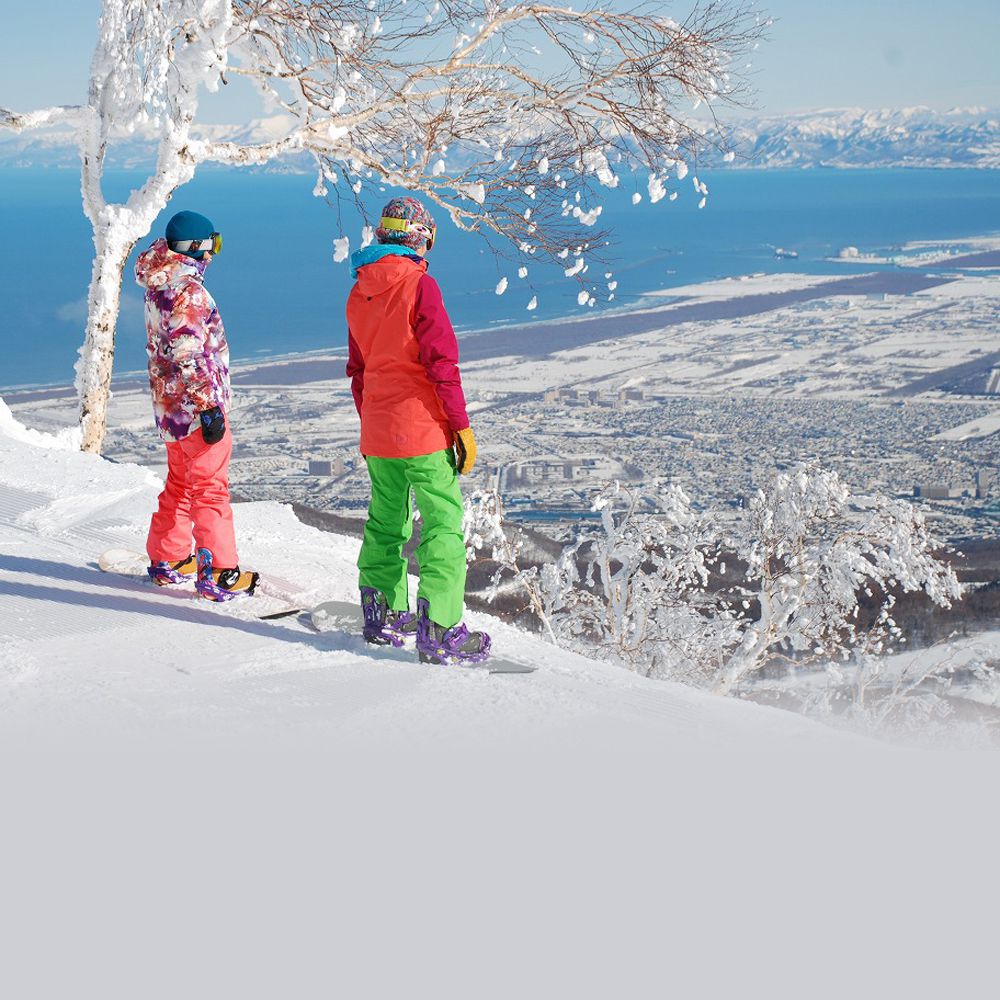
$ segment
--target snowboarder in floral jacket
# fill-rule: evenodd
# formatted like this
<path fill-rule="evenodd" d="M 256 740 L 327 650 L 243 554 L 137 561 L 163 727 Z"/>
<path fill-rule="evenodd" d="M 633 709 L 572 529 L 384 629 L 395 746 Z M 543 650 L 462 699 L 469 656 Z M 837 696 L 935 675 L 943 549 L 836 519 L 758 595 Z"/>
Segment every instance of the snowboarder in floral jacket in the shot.
<path fill-rule="evenodd" d="M 464 508 L 457 475 L 470 472 L 476 460 L 476 442 L 469 424 L 458 365 L 458 345 L 437 284 L 427 273 L 426 253 L 434 246 L 436 230 L 432 216 L 417 199 L 394 198 L 384 207 L 375 244 L 352 254 L 353 275 L 357 279 L 348 299 L 349 358 L 347 370 L 361 423 L 361 451 L 368 465 L 372 494 L 358 565 L 365 638 L 371 643 L 401 645 L 413 635 L 422 662 L 477 662 L 489 658 L 490 637 L 462 625 L 466 568 L 463 522 Z M 421 514 L 421 540 L 416 552 L 420 573 L 416 615 L 409 611 L 406 561 L 402 550 L 412 531 L 412 496 Z"/>
<path fill-rule="evenodd" d="M 258 574 L 240 571 L 228 487 L 228 469 L 233 443 L 228 417 L 231 401 L 228 345 L 217 306 L 203 283 L 204 273 L 213 256 L 221 250 L 221 238 L 208 218 L 195 212 L 179 212 L 168 222 L 165 238 L 159 239 L 137 259 L 136 281 L 145 288 L 145 312 L 149 376 L 156 424 L 167 450 L 168 475 L 147 535 L 148 573 L 160 586 L 194 580 L 200 596 L 219 601 L 254 592 Z"/>

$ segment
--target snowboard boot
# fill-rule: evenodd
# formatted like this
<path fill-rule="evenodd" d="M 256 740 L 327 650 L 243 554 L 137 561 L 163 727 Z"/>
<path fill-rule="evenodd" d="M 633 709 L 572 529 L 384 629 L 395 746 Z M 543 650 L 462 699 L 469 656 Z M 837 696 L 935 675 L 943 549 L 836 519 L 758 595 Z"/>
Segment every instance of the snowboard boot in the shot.
<path fill-rule="evenodd" d="M 194 580 L 197 574 L 197 560 L 195 555 L 191 555 L 186 559 L 173 563 L 162 561 L 152 563 L 147 567 L 147 572 L 152 581 L 159 586 L 177 585 Z"/>
<path fill-rule="evenodd" d="M 238 567 L 227 569 L 213 569 L 211 550 L 199 547 L 197 554 L 198 578 L 196 584 L 196 589 L 201 597 L 217 602 L 224 602 L 240 596 L 252 596 L 259 581 L 259 574 L 255 572 L 242 572 Z"/>
<path fill-rule="evenodd" d="M 426 599 L 418 598 L 416 645 L 419 655 L 420 662 L 438 664 L 466 664 L 483 662 L 490 657 L 491 639 L 486 632 L 470 632 L 463 622 L 448 629 L 429 618 L 429 604 Z"/>
<path fill-rule="evenodd" d="M 379 645 L 391 645 L 398 648 L 404 646 L 406 639 L 416 636 L 417 626 L 416 615 L 409 611 L 396 611 L 389 609 L 385 595 L 375 588 L 361 587 L 361 602 L 364 619 L 363 636 L 367 642 Z"/>

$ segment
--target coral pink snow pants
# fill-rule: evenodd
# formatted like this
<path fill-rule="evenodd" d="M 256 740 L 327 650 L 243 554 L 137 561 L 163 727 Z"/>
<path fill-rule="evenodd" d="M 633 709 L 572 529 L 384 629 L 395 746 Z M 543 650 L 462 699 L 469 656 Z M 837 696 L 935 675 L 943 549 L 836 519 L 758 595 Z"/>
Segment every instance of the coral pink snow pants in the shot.
<path fill-rule="evenodd" d="M 227 425 L 225 436 L 215 444 L 207 446 L 199 429 L 180 441 L 167 443 L 168 474 L 164 489 L 159 497 L 159 506 L 151 521 L 147 542 L 147 553 L 151 561 L 177 562 L 188 558 L 197 547 L 211 549 L 215 568 L 235 568 L 238 564 L 232 512 L 229 496 L 228 469 L 233 444 L 231 432 Z"/>

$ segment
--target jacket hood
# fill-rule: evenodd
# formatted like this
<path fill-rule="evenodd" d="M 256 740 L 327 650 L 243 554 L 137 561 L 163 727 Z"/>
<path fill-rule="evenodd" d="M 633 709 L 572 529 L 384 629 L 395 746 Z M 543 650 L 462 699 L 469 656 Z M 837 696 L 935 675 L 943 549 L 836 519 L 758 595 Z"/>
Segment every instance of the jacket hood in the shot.
<path fill-rule="evenodd" d="M 169 249 L 166 240 L 161 238 L 155 241 L 151 247 L 139 256 L 135 270 L 136 281 L 145 288 L 154 289 L 177 285 L 189 280 L 202 281 L 209 259 L 199 261 Z"/>
<path fill-rule="evenodd" d="M 352 258 L 359 290 L 366 296 L 372 296 L 382 294 L 412 273 L 414 268 L 422 272 L 427 271 L 427 262 L 411 252 L 379 254 L 374 259 L 354 266 L 354 259 L 366 251 L 359 251 Z M 383 248 L 364 248 L 366 250 Z"/>
<path fill-rule="evenodd" d="M 408 256 L 418 261 L 423 259 L 411 249 L 402 245 L 390 244 L 375 244 L 360 248 L 351 254 L 352 278 L 357 279 L 361 268 L 377 261 L 387 256 Z"/>

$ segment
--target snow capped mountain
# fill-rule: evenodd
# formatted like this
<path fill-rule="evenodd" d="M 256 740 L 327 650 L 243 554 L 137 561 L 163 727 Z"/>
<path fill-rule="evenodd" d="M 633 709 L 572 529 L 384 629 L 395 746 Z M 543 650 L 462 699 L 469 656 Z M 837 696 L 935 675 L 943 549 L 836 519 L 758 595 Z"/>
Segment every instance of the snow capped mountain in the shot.
<path fill-rule="evenodd" d="M 0 129 L 0 167 L 26 167 L 30 166 L 79 168 L 79 155 L 72 129 L 63 125 L 17 133 Z M 281 138 L 291 128 L 292 120 L 283 114 L 249 120 L 239 125 L 201 125 L 194 130 L 199 137 L 219 141 L 229 141 L 244 144 L 259 144 Z M 155 156 L 155 138 L 152 127 L 135 128 L 129 135 L 114 142 L 109 149 L 108 160 L 110 166 L 121 169 L 152 166 Z"/>
<path fill-rule="evenodd" d="M 701 160 L 709 166 L 773 168 L 858 167 L 1000 167 L 1000 111 L 983 108 L 959 108 L 944 113 L 917 107 L 898 110 L 830 109 L 791 115 L 762 116 L 735 126 L 730 133 L 738 156 L 730 163 L 714 150 L 704 153 Z M 15 134 L 0 129 L 0 166 L 77 167 L 79 156 L 70 131 L 60 127 Z M 286 115 L 276 115 L 236 125 L 202 125 L 197 134 L 214 140 L 259 143 L 282 137 L 292 123 Z M 150 137 L 138 131 L 114 145 L 108 157 L 113 167 L 126 168 L 149 164 L 155 152 Z M 293 157 L 283 160 L 277 169 L 310 168 L 306 157 Z"/>
<path fill-rule="evenodd" d="M 739 152 L 734 166 L 765 167 L 961 167 L 1000 168 L 1000 112 L 979 108 L 956 109 L 942 113 L 918 107 L 898 110 L 831 109 L 793 115 L 759 117 L 733 129 L 733 145 Z M 722 166 L 721 154 L 708 161 Z"/>

